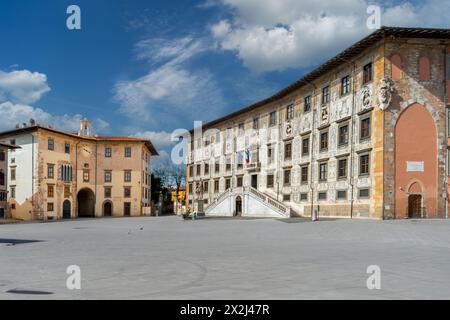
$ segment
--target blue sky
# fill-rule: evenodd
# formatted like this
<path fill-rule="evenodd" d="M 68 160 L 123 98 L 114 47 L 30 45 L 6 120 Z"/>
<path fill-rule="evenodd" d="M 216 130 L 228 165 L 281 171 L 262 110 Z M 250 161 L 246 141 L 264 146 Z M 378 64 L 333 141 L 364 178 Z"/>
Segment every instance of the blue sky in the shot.
<path fill-rule="evenodd" d="M 0 106 L 1 130 L 13 127 L 15 123 L 28 121 L 30 117 L 66 130 L 76 130 L 80 116 L 92 119 L 98 134 L 144 136 L 152 139 L 160 150 L 170 150 L 170 133 L 177 128 L 192 128 L 194 120 L 208 121 L 266 97 L 299 78 L 305 73 L 370 32 L 365 25 L 369 2 L 365 0 L 326 0 L 322 1 L 302 0 L 224 0 L 176 1 L 74 0 L 68 1 L 2 0 L 0 4 Z M 449 27 L 446 15 L 450 10 L 449 1 L 425 0 L 421 1 L 378 1 L 382 11 L 382 25 Z M 66 25 L 66 8 L 74 3 L 81 8 L 81 30 L 67 30 Z"/>

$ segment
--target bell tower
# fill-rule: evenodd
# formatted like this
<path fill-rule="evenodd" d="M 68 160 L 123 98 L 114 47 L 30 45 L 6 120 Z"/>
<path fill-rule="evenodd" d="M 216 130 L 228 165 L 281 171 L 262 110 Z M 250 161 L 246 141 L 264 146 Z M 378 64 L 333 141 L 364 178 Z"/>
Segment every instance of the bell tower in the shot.
<path fill-rule="evenodd" d="M 92 126 L 92 122 L 89 120 L 85 118 L 85 119 L 80 120 L 80 129 L 78 135 L 80 136 L 84 136 L 88 137 L 93 136 Z"/>

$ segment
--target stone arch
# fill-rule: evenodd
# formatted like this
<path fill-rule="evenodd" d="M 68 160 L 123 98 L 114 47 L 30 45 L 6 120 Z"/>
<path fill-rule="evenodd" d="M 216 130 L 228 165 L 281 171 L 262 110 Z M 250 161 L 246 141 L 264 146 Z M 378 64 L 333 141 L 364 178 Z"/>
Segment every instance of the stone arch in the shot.
<path fill-rule="evenodd" d="M 408 197 L 410 188 L 419 189 L 424 196 L 423 203 L 425 212 L 434 215 L 437 208 L 438 176 L 438 144 L 437 123 L 432 115 L 424 105 L 418 103 L 414 103 L 402 111 L 398 117 L 395 128 L 395 214 L 397 218 L 408 218 Z"/>
<path fill-rule="evenodd" d="M 237 196 L 235 199 L 235 216 L 239 217 L 242 216 L 243 212 L 243 200 L 241 196 Z"/>
<path fill-rule="evenodd" d="M 423 189 L 421 181 L 417 180 L 415 180 L 411 182 L 407 190 L 408 193 L 417 194 L 421 194 L 423 191 Z"/>
<path fill-rule="evenodd" d="M 399 80 L 403 78 L 402 65 L 402 59 L 400 55 L 399 54 L 395 54 L 390 57 L 391 64 L 391 76 L 392 80 Z"/>
<path fill-rule="evenodd" d="M 93 191 L 89 188 L 84 188 L 79 191 L 77 196 L 78 208 L 78 217 L 95 217 L 95 195 Z"/>

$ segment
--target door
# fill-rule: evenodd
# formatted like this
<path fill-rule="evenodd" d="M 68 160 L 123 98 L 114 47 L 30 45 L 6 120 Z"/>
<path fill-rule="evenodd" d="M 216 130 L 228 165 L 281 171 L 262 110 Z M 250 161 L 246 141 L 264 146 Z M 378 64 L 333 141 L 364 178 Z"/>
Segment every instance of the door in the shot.
<path fill-rule="evenodd" d="M 257 189 L 258 187 L 258 176 L 256 175 L 252 175 L 251 182 L 251 184 L 252 188 Z"/>
<path fill-rule="evenodd" d="M 131 203 L 127 202 L 128 203 L 124 203 L 124 216 L 129 217 L 131 214 Z"/>
<path fill-rule="evenodd" d="M 235 214 L 235 215 L 239 217 L 240 216 L 242 216 L 242 199 L 239 195 L 236 199 Z"/>
<path fill-rule="evenodd" d="M 110 202 L 105 202 L 104 204 L 103 213 L 104 211 L 104 216 L 107 217 L 111 217 L 112 215 L 112 203 Z"/>
<path fill-rule="evenodd" d="M 69 200 L 65 200 L 63 203 L 63 219 L 71 219 L 71 204 Z"/>
<path fill-rule="evenodd" d="M 408 205 L 408 217 L 411 218 L 422 218 L 422 196 L 420 195 L 411 195 L 409 196 Z"/>

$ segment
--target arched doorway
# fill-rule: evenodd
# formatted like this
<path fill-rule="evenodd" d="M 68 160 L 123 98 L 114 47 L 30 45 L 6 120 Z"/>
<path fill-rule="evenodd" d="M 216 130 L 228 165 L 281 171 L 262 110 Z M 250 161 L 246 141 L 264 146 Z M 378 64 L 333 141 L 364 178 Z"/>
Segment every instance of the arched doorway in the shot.
<path fill-rule="evenodd" d="M 94 192 L 90 189 L 86 188 L 81 190 L 78 193 L 77 199 L 78 203 L 78 217 L 95 217 L 95 197 Z"/>
<path fill-rule="evenodd" d="M 69 200 L 65 200 L 63 203 L 63 219 L 71 219 L 71 202 Z"/>
<path fill-rule="evenodd" d="M 242 216 L 242 199 L 239 195 L 237 198 L 236 196 L 235 211 L 235 216 L 239 217 Z"/>
<path fill-rule="evenodd" d="M 417 194 L 410 194 L 408 198 L 408 218 L 413 219 L 418 219 L 423 217 L 422 196 L 423 195 Z"/>
<path fill-rule="evenodd" d="M 103 216 L 106 217 L 111 217 L 113 212 L 113 206 L 111 202 L 110 201 L 106 201 L 103 205 Z"/>

